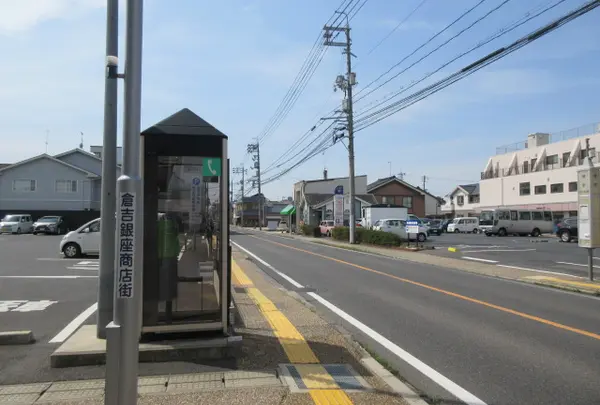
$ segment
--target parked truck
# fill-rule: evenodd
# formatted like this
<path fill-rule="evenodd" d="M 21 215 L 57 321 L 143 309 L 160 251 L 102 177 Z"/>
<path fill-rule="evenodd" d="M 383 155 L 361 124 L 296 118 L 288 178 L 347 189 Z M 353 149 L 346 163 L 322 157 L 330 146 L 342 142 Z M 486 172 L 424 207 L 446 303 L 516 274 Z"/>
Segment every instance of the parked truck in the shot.
<path fill-rule="evenodd" d="M 362 218 L 361 225 L 367 229 L 372 229 L 373 226 L 378 220 L 391 218 L 403 220 L 412 219 L 413 216 L 408 214 L 408 209 L 403 207 L 395 206 L 385 204 L 379 204 L 362 208 Z"/>

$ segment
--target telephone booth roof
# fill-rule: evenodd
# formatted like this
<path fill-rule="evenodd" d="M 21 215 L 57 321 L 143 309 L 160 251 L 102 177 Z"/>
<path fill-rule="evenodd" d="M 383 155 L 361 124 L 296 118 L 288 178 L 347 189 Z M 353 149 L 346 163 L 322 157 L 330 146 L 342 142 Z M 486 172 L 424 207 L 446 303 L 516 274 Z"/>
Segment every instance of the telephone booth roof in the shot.
<path fill-rule="evenodd" d="M 228 137 L 209 123 L 187 108 L 184 108 L 150 127 L 145 130 L 141 133 L 142 136 L 149 135 L 167 136 L 172 135 L 181 135 L 198 136 L 223 138 L 227 139 Z"/>

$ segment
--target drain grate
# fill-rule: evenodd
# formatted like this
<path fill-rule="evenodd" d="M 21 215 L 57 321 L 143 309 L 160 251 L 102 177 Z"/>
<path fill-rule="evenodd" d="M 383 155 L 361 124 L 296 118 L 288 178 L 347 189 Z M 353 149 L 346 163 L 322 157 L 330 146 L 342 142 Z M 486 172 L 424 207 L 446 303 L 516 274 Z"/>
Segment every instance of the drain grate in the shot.
<path fill-rule="evenodd" d="M 360 376 L 356 372 L 349 364 L 323 364 L 321 365 L 297 365 L 304 368 L 312 366 L 319 370 L 324 369 L 331 377 L 337 385 L 336 389 L 338 388 L 348 392 L 366 391 L 372 389 L 366 381 Z M 280 370 L 283 381 L 289 386 L 291 391 L 299 393 L 308 391 L 310 387 L 316 384 L 324 384 L 324 379 L 316 374 L 304 375 L 305 380 L 308 376 L 308 381 L 303 380 L 303 376 L 295 364 L 280 364 Z M 322 390 L 324 387 L 320 387 Z"/>

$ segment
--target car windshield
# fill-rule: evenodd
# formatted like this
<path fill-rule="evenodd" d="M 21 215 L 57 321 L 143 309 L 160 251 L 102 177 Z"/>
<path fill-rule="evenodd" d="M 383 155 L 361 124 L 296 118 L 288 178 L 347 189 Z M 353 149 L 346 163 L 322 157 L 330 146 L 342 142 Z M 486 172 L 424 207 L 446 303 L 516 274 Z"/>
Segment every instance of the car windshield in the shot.
<path fill-rule="evenodd" d="M 431 226 L 437 226 L 441 225 L 441 221 L 439 220 L 432 220 L 430 223 Z"/>
<path fill-rule="evenodd" d="M 479 218 L 480 225 L 493 225 L 494 213 L 493 211 L 482 211 L 480 215 L 480 220 Z"/>
<path fill-rule="evenodd" d="M 42 222 L 51 223 L 58 222 L 58 217 L 42 217 L 37 220 L 37 222 Z"/>
<path fill-rule="evenodd" d="M 15 215 L 8 215 L 4 217 L 2 221 L 5 222 L 18 222 L 20 221 L 20 217 Z"/>

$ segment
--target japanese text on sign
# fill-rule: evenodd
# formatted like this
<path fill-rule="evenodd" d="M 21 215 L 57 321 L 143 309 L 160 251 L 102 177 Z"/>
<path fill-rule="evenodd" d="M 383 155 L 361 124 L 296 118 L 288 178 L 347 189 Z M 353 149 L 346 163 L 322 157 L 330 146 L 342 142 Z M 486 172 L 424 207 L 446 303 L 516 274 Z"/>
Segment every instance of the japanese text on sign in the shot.
<path fill-rule="evenodd" d="M 117 288 L 116 290 L 117 298 L 132 298 L 134 293 L 133 269 L 135 242 L 135 193 L 129 192 L 120 193 L 118 216 L 118 224 L 117 281 Z"/>

